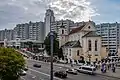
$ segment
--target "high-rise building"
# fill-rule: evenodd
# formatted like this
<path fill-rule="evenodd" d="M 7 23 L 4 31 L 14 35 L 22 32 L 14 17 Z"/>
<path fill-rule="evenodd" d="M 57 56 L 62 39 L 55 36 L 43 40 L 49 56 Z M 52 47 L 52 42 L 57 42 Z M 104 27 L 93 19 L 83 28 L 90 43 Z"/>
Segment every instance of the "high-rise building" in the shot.
<path fill-rule="evenodd" d="M 46 11 L 44 20 L 45 24 L 45 36 L 47 36 L 50 31 L 50 24 L 54 22 L 55 22 L 54 12 L 50 9 L 47 9 Z"/>
<path fill-rule="evenodd" d="M 119 37 L 120 33 L 120 24 L 116 22 L 117 23 L 104 23 L 96 25 L 97 33 L 101 35 L 102 37 L 102 46 L 106 46 L 109 52 L 109 53 L 113 54 L 117 53 L 118 49 L 118 46 L 120 46 L 120 35 Z"/>
<path fill-rule="evenodd" d="M 51 24 L 52 31 L 56 31 L 54 32 L 58 33 L 59 36 L 59 31 L 62 25 L 63 26 L 65 27 L 65 32 L 69 33 L 72 26 L 73 27 L 74 26 L 74 22 L 70 20 L 66 19 L 68 20 L 61 20 L 53 22 Z"/>
<path fill-rule="evenodd" d="M 19 37 L 21 41 L 22 40 L 36 40 L 42 42 L 44 41 L 44 23 L 42 22 L 35 22 L 35 23 L 30 21 L 29 23 L 21 24 L 16 25 L 15 29 L 14 27 L 14 33 L 15 31 L 14 36 L 15 36 L 14 39 L 17 37 Z"/>
<path fill-rule="evenodd" d="M 22 40 L 29 39 L 29 24 L 27 23 L 23 24 L 17 24 L 15 28 L 14 29 L 14 33 L 15 31 L 14 36 L 14 40 L 17 36 L 18 37 Z"/>
<path fill-rule="evenodd" d="M 29 39 L 32 40 L 38 40 L 43 42 L 44 40 L 44 23 L 42 22 L 37 22 L 35 23 L 29 22 Z"/>
<path fill-rule="evenodd" d="M 14 31 L 12 29 L 8 30 L 7 29 L 3 30 L 0 30 L 0 41 L 4 41 L 4 39 L 9 40 L 13 40 Z"/>

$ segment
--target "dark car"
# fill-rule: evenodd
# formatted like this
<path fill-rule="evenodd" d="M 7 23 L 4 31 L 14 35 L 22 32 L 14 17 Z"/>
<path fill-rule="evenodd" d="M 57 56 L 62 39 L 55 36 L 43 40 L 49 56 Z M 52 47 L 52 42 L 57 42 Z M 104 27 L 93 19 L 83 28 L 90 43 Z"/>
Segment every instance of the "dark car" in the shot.
<path fill-rule="evenodd" d="M 54 76 L 61 78 L 66 78 L 67 76 L 67 75 L 66 71 L 56 71 L 54 74 Z"/>
<path fill-rule="evenodd" d="M 66 72 L 68 73 L 77 75 L 77 70 L 73 69 L 67 69 Z"/>
<path fill-rule="evenodd" d="M 39 64 L 35 64 L 32 66 L 39 68 L 41 68 L 41 65 Z"/>

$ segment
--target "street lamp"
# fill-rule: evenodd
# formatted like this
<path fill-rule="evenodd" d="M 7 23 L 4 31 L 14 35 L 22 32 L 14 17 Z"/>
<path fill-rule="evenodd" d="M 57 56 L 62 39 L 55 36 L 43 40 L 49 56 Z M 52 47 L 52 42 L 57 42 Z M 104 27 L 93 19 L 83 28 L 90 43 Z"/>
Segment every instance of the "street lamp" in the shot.
<path fill-rule="evenodd" d="M 51 68 L 50 75 L 51 73 L 50 77 L 50 80 L 53 80 L 53 45 L 54 35 L 52 31 L 51 22 L 51 15 L 50 17 L 50 40 L 51 52 L 50 50 L 51 56 Z"/>
<path fill-rule="evenodd" d="M 50 39 L 51 45 L 50 43 L 51 47 L 51 75 L 50 80 L 53 80 L 53 43 L 54 35 L 52 31 L 50 31 Z M 51 28 L 50 27 L 50 29 L 51 29 Z"/>

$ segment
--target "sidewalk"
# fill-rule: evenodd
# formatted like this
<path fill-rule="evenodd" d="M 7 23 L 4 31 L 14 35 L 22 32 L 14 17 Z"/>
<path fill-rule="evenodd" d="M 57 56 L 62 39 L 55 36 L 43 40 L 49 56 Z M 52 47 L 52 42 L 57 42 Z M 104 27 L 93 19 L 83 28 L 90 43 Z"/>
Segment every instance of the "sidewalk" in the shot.
<path fill-rule="evenodd" d="M 116 69 L 116 72 L 114 74 L 111 69 L 109 71 L 108 69 L 106 73 L 102 73 L 101 70 L 97 70 L 96 73 L 99 75 L 111 77 L 115 78 L 120 79 L 120 69 Z"/>

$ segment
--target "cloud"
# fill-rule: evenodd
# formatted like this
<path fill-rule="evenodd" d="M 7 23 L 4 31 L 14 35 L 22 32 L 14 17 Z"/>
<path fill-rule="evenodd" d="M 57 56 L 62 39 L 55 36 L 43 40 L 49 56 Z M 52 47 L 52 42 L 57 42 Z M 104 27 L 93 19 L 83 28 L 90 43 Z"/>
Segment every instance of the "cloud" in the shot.
<path fill-rule="evenodd" d="M 94 16 L 99 15 L 96 12 L 95 8 L 92 5 L 91 7 L 91 2 L 90 2 L 87 0 L 1 0 L 0 7 L 0 27 L 1 29 L 6 28 L 11 28 L 15 27 L 16 24 L 21 23 L 25 23 L 31 20 L 32 21 L 43 21 L 44 19 L 45 10 L 49 7 L 47 6 L 50 6 L 52 10 L 53 9 L 55 13 L 55 17 L 58 19 L 71 19 L 75 21 L 81 21 L 85 20 L 84 21 L 88 20 L 90 16 Z"/>
<path fill-rule="evenodd" d="M 57 19 L 71 19 L 75 21 L 85 21 L 89 20 L 90 17 L 95 16 L 100 14 L 96 13 L 96 12 L 95 8 L 92 7 L 90 2 L 87 0 L 52 0 L 49 4 L 50 6 L 54 11 Z"/>

